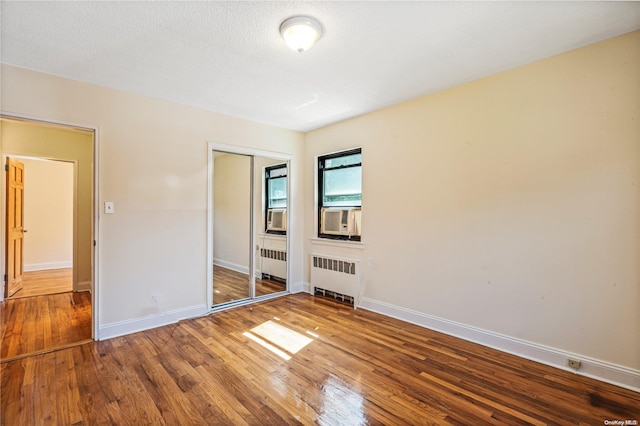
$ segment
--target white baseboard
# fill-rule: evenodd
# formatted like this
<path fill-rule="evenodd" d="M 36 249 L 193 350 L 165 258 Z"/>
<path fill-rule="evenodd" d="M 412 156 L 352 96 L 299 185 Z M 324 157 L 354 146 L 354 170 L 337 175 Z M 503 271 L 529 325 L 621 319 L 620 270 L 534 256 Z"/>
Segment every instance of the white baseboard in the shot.
<path fill-rule="evenodd" d="M 241 273 L 248 275 L 249 274 L 249 270 L 248 266 L 239 265 L 234 263 L 225 261 L 220 259 L 214 259 L 213 264 L 214 262 L 214 266 L 218 266 L 235 271 Z"/>
<path fill-rule="evenodd" d="M 71 260 L 67 261 L 51 262 L 24 264 L 24 272 L 28 272 L 46 270 L 59 269 L 68 268 L 72 268 L 73 264 Z"/>
<path fill-rule="evenodd" d="M 385 315 L 440 332 L 489 347 L 527 359 L 626 388 L 637 392 L 640 391 L 640 371 L 557 349 L 537 344 L 440 318 L 372 299 L 363 297 L 358 307 Z M 567 358 L 577 359 L 582 362 L 581 369 L 577 371 L 566 366 Z"/>
<path fill-rule="evenodd" d="M 297 283 L 291 283 L 289 287 L 290 292 L 291 294 L 303 292 L 309 293 L 310 291 L 310 287 L 309 283 L 303 282 L 299 282 Z"/>
<path fill-rule="evenodd" d="M 206 304 L 198 305 L 155 314 L 144 317 L 109 324 L 99 327 L 99 335 L 95 340 L 104 340 L 133 333 L 175 323 L 181 320 L 206 315 L 209 311 Z"/>
<path fill-rule="evenodd" d="M 74 290 L 79 292 L 82 291 L 91 291 L 92 289 L 92 282 L 90 281 L 85 281 L 81 282 L 78 282 L 77 284 L 77 288 Z"/>

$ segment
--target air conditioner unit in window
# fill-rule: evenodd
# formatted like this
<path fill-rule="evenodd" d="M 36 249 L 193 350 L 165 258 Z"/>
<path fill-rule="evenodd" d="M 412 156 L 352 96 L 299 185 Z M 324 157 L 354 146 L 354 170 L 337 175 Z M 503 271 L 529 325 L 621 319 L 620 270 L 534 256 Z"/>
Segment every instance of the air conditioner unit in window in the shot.
<path fill-rule="evenodd" d="M 286 209 L 269 209 L 267 213 L 267 231 L 286 231 L 287 222 L 286 217 Z"/>
<path fill-rule="evenodd" d="M 321 208 L 321 234 L 336 235 L 352 237 L 353 236 L 361 236 L 361 208 Z"/>

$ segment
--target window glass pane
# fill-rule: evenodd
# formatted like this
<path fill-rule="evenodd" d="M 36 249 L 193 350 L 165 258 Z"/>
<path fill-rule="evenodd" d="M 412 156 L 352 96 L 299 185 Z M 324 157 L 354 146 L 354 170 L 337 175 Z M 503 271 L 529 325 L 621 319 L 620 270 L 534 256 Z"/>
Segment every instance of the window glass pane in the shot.
<path fill-rule="evenodd" d="M 362 184 L 361 167 L 350 167 L 348 168 L 323 171 L 323 206 L 361 206 L 362 190 Z"/>
<path fill-rule="evenodd" d="M 273 178 L 277 177 L 286 176 L 287 172 L 287 168 L 285 167 L 277 167 L 279 168 L 270 169 L 268 172 L 268 177 Z"/>
<path fill-rule="evenodd" d="M 331 168 L 335 167 L 352 165 L 361 163 L 361 159 L 362 155 L 360 153 L 328 159 L 325 160 L 325 168 Z"/>
<path fill-rule="evenodd" d="M 283 208 L 287 206 L 287 177 L 281 177 L 279 178 L 274 178 L 270 179 L 268 184 L 269 188 L 268 201 L 268 208 Z"/>

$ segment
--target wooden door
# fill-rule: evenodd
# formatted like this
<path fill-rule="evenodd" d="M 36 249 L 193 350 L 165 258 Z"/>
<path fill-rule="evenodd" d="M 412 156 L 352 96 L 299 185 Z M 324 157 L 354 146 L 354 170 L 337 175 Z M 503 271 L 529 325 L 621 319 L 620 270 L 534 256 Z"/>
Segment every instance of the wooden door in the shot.
<path fill-rule="evenodd" d="M 7 222 L 6 231 L 6 264 L 5 287 L 5 297 L 9 297 L 22 288 L 23 264 L 23 246 L 24 230 L 23 226 L 24 172 L 24 164 L 12 158 L 7 158 L 7 163 L 5 168 L 7 180 L 7 189 L 6 218 Z"/>

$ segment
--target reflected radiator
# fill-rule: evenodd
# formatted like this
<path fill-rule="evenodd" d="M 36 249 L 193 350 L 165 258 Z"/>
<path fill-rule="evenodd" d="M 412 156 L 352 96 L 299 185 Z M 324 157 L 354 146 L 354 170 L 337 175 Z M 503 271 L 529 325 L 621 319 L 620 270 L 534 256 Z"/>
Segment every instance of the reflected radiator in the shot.
<path fill-rule="evenodd" d="M 355 305 L 355 301 L 358 291 L 360 280 L 360 261 L 356 259 L 343 258 L 318 254 L 312 254 L 310 259 L 311 265 L 311 287 L 313 295 L 321 295 L 347 302 Z"/>
<path fill-rule="evenodd" d="M 262 278 L 267 278 L 286 281 L 287 274 L 286 251 L 266 248 L 260 248 L 260 271 L 262 275 Z"/>

